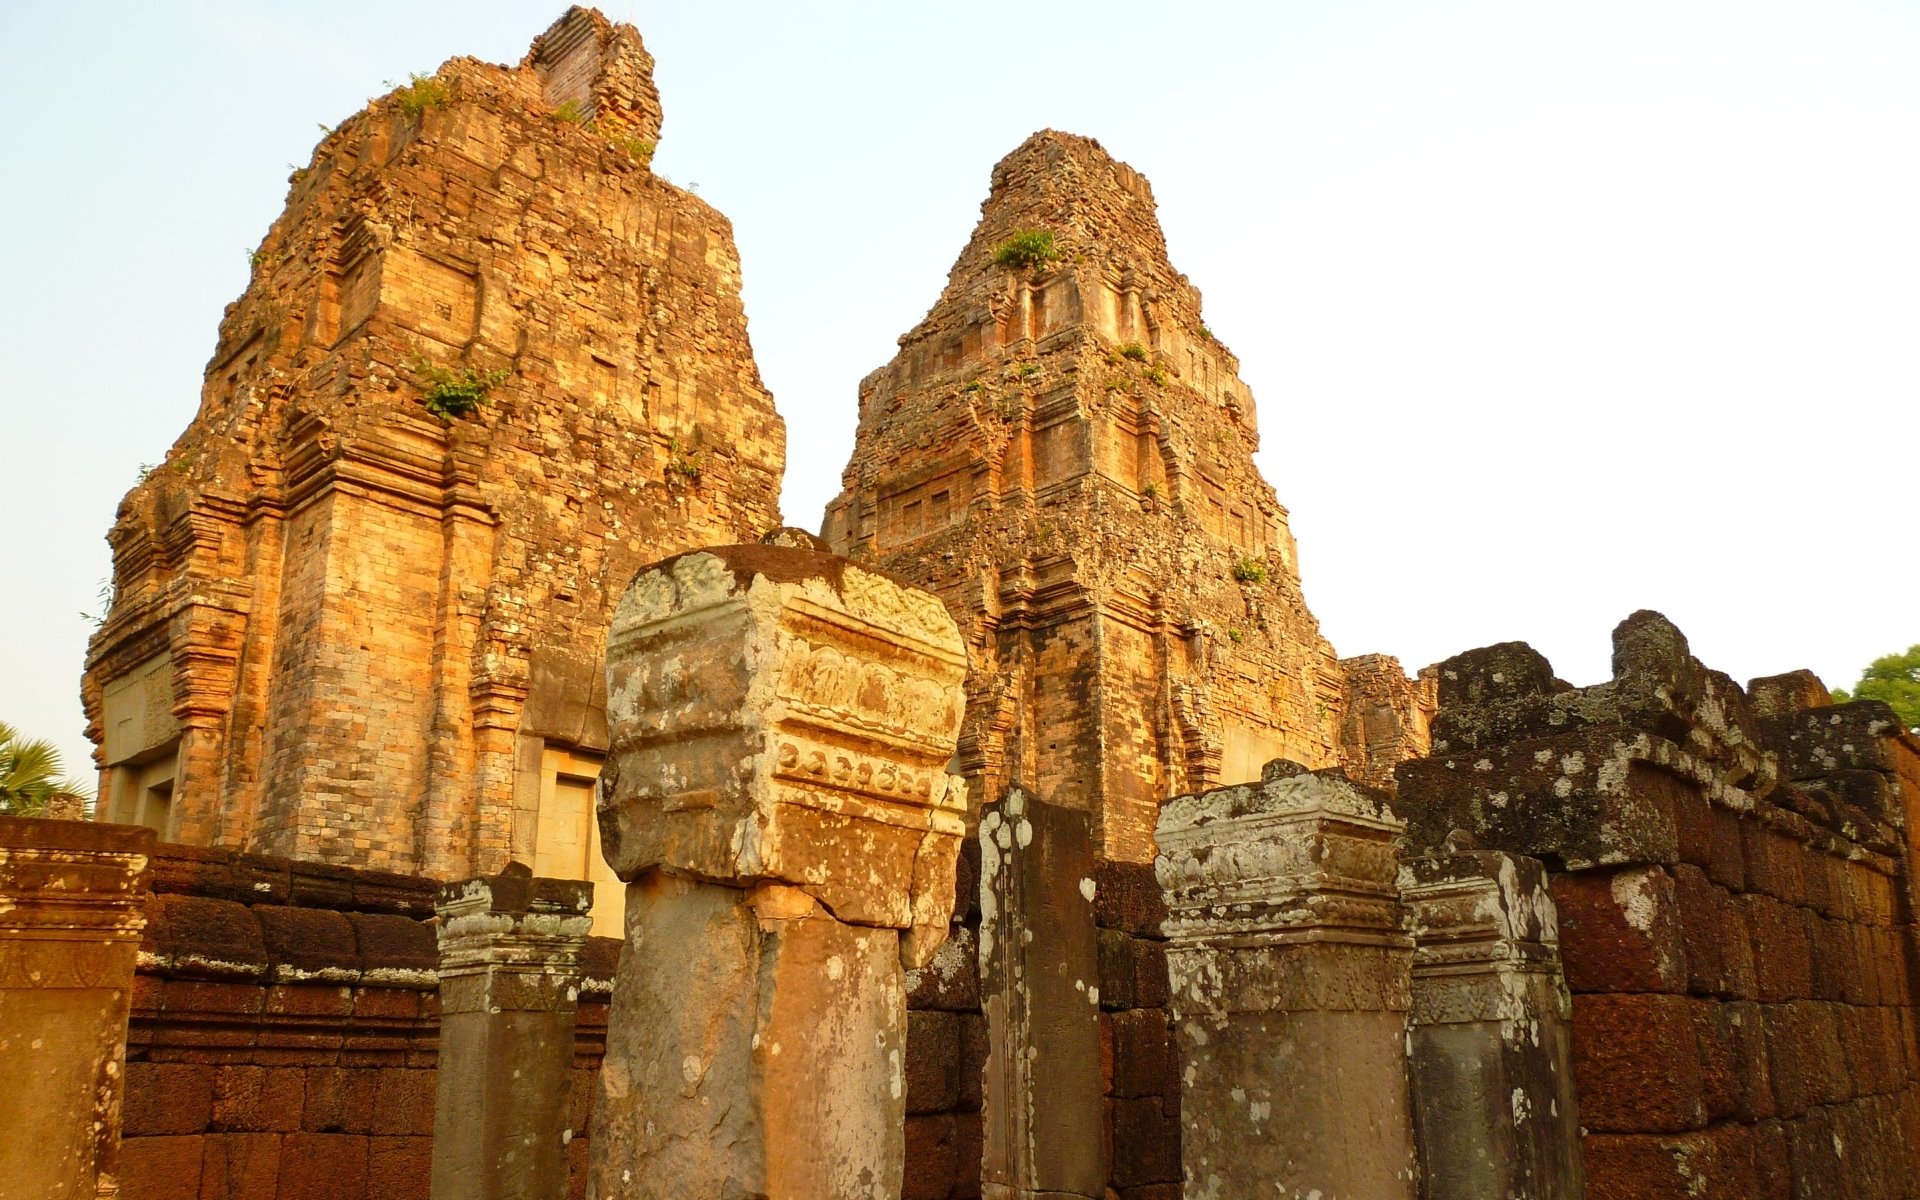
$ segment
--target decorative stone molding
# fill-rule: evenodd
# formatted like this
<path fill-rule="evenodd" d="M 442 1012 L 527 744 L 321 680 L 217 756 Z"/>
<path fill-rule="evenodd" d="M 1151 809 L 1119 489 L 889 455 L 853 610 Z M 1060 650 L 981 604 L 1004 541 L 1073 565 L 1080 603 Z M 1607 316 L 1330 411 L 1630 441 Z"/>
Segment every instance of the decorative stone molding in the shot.
<path fill-rule="evenodd" d="M 8 1199 L 118 1197 L 117 1164 L 128 1017 L 155 835 L 145 828 L 61 820 L 0 817 L 0 1062 L 6 1063 L 7 1085 L 0 1089 L 0 1151 L 0 1197 Z"/>
<path fill-rule="evenodd" d="M 1350 782 L 1339 770 L 1313 772 L 1283 759 L 1266 765 L 1261 782 L 1172 799 L 1160 811 L 1156 872 L 1169 909 L 1165 921 L 1171 1001 L 1182 1060 L 1182 1161 L 1188 1200 L 1229 1200 L 1256 1195 L 1369 1197 L 1373 1200 L 1413 1200 L 1418 1176 L 1405 1059 L 1412 951 L 1396 896 L 1396 843 L 1401 827 L 1382 792 Z"/>

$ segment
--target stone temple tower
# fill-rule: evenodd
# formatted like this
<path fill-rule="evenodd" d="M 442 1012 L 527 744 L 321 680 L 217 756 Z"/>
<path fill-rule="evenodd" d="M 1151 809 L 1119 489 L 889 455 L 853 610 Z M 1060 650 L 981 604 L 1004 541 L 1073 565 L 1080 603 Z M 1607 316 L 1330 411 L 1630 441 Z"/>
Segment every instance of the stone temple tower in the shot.
<path fill-rule="evenodd" d="M 223 318 L 196 416 L 162 462 L 127 495 L 111 534 L 116 599 L 90 649 L 83 690 L 102 775 L 103 816 L 155 825 L 174 840 L 446 876 L 497 869 L 512 856 L 547 874 L 575 875 L 597 863 L 590 792 L 604 742 L 602 647 L 610 612 L 638 566 L 689 547 L 748 539 L 777 524 L 785 430 L 750 356 L 732 228 L 717 211 L 648 170 L 662 112 L 639 34 L 577 7 L 539 38 L 516 69 L 459 58 L 348 119 L 322 141 L 255 256 L 252 282 Z"/>
<path fill-rule="evenodd" d="M 1165 796 L 1258 777 L 1263 763 L 1281 755 L 1315 767 L 1339 762 L 1343 671 L 1302 597 L 1288 515 L 1254 465 L 1255 410 L 1235 357 L 1203 324 L 1199 292 L 1171 266 L 1148 181 L 1089 139 L 1051 131 L 1036 134 L 996 166 L 980 221 L 931 313 L 901 340 L 899 356 L 861 382 L 856 450 L 824 526 L 834 550 L 883 567 L 943 597 L 969 641 L 972 668 L 958 765 L 990 799 L 1014 781 L 1093 814 L 1101 853 L 1111 859 L 1150 861 L 1158 802 Z"/>

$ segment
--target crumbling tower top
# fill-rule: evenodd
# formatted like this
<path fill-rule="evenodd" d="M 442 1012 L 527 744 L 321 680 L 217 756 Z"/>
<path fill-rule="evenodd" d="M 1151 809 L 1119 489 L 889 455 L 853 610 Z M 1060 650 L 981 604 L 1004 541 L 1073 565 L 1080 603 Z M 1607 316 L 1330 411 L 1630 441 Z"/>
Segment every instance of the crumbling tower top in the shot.
<path fill-rule="evenodd" d="M 546 105 L 555 111 L 573 103 L 585 118 L 598 123 L 616 123 L 632 135 L 650 142 L 658 141 L 663 117 L 659 94 L 653 80 L 654 61 L 633 26 L 612 23 L 595 9 L 575 5 L 534 41 L 519 68 L 534 71 L 540 80 Z"/>

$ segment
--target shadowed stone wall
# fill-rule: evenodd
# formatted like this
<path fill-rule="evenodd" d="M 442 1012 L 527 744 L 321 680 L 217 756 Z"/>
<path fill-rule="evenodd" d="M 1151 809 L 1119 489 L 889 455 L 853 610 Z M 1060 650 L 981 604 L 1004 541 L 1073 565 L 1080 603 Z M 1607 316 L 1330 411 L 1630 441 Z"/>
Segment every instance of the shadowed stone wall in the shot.
<path fill-rule="evenodd" d="M 1614 631 L 1614 679 L 1578 690 L 1555 679 L 1546 660 L 1519 642 L 1469 652 L 1441 664 L 1433 756 L 1400 765 L 1398 800 L 1413 848 L 1438 848 L 1456 833 L 1470 844 L 1537 857 L 1549 865 L 1567 983 L 1572 991 L 1572 1048 L 1589 1197 L 1860 1198 L 1914 1195 L 1920 1128 L 1920 1046 L 1916 1046 L 1912 848 L 1920 753 L 1883 704 L 1835 705 L 1810 675 L 1757 681 L 1747 690 L 1693 658 L 1681 633 L 1656 613 L 1640 612 Z"/>

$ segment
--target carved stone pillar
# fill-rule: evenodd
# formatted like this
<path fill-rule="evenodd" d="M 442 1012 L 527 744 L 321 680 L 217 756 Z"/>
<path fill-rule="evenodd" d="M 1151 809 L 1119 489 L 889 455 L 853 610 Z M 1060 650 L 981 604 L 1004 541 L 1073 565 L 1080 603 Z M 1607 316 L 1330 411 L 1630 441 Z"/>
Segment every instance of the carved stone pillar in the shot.
<path fill-rule="evenodd" d="M 1016 789 L 983 816 L 980 826 L 982 919 L 979 944 L 983 1002 L 990 1040 L 984 1080 L 982 1189 L 986 1200 L 1081 1197 L 1098 1200 L 1106 1194 L 1107 1172 L 1103 1151 L 1105 1103 L 1101 1065 L 1098 944 L 1093 898 L 1094 863 L 1090 813 L 1037 802 Z"/>
<path fill-rule="evenodd" d="M 591 1152 L 593 1185 L 601 1198 L 762 1196 L 772 1200 L 895 1200 L 902 1192 L 906 967 L 924 966 L 945 934 L 951 913 L 965 793 L 946 773 L 962 717 L 965 648 L 938 599 L 824 553 L 784 546 L 729 546 L 682 555 L 641 571 L 617 609 L 608 641 L 610 754 L 599 785 L 604 854 L 628 887 L 626 933 L 610 1017 Z"/>
<path fill-rule="evenodd" d="M 1402 865 L 1399 882 L 1417 944 L 1413 969 L 1412 1085 L 1416 1128 L 1424 1171 L 1423 1200 L 1471 1200 L 1494 1196 L 1520 1200 L 1578 1200 L 1584 1193 L 1580 1138 L 1570 1047 L 1571 1004 L 1560 967 L 1555 909 L 1540 862 L 1497 852 L 1458 852 L 1415 858 Z"/>
<path fill-rule="evenodd" d="M 149 883 L 148 866 L 155 835 L 145 828 L 74 821 L 0 817 L 0 1058 L 6 1077 L 0 1100 L 0 1200 L 93 1200 L 120 1194 L 116 1174 L 129 1005 Z"/>
<path fill-rule="evenodd" d="M 1405 1056 L 1412 947 L 1402 930 L 1396 891 L 1395 840 L 1402 826 L 1378 791 L 1349 782 L 1338 769 L 1312 772 L 1282 759 L 1267 765 L 1261 782 L 1172 799 L 1159 816 L 1156 873 L 1166 897 L 1170 996 L 1183 1063 L 1182 1156 L 1187 1197 L 1313 1196 L 1414 1200 L 1417 1178 Z"/>
<path fill-rule="evenodd" d="M 581 953 L 591 926 L 592 883 L 534 877 L 519 863 L 499 874 L 446 885 L 436 904 L 440 958 L 440 1026 L 431 1186 L 433 1200 L 559 1200 L 567 1194 L 567 1119 Z"/>

